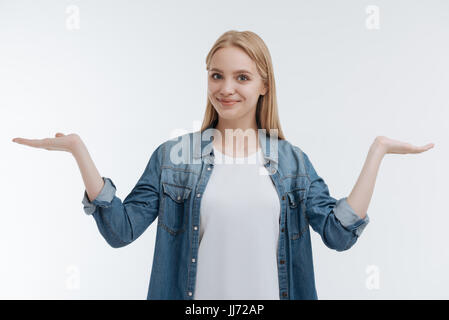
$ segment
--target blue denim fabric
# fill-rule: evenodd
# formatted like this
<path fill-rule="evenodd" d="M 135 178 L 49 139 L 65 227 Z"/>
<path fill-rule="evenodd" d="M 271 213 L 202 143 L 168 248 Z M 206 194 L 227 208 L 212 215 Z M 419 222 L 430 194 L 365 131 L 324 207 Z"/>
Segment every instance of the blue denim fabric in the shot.
<path fill-rule="evenodd" d="M 85 191 L 83 201 L 85 213 L 93 216 L 100 232 L 109 245 L 117 249 L 129 244 L 138 238 L 157 217 L 158 221 L 154 256 L 147 299 L 193 300 L 194 296 L 199 242 L 200 207 L 202 196 L 214 167 L 214 155 L 211 138 L 205 138 L 198 130 L 164 142 L 158 146 L 151 156 L 143 173 L 134 188 L 122 202 L 116 195 L 116 188 L 111 179 L 102 176 L 105 184 L 97 198 L 90 202 Z M 337 200 L 329 195 L 328 187 L 322 178 L 318 175 L 308 157 L 303 151 L 286 140 L 278 140 L 277 155 L 273 156 L 271 145 L 267 145 L 269 135 L 258 135 L 265 160 L 264 165 L 269 172 L 278 194 L 281 207 L 279 223 L 278 258 L 279 295 L 281 300 L 318 299 L 315 286 L 310 233 L 309 225 L 319 234 L 327 247 L 340 251 L 347 250 L 353 246 L 370 220 L 367 214 L 363 220 L 357 215 L 344 198 Z M 179 155 L 179 148 L 181 141 L 185 147 L 193 145 L 193 152 L 182 152 L 185 162 L 176 163 L 172 161 L 174 155 Z"/>

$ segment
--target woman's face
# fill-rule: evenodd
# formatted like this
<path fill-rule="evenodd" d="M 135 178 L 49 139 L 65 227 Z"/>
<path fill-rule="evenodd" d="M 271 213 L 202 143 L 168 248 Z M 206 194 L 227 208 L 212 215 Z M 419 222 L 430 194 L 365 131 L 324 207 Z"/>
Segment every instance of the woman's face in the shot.
<path fill-rule="evenodd" d="M 208 97 L 220 117 L 227 119 L 238 119 L 252 112 L 255 114 L 255 110 L 259 96 L 265 94 L 266 92 L 262 79 L 258 73 L 255 62 L 241 49 L 236 47 L 226 47 L 216 51 L 211 60 L 208 72 Z M 220 102 L 220 99 L 238 101 L 232 105 L 227 105 L 223 102 Z"/>

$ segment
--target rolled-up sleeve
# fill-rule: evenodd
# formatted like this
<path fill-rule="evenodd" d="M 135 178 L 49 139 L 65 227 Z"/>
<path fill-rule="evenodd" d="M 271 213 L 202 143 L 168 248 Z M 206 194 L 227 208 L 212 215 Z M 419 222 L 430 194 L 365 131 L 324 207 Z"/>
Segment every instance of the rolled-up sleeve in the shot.
<path fill-rule="evenodd" d="M 134 187 L 123 201 L 116 195 L 116 187 L 110 178 L 102 177 L 104 185 L 98 196 L 90 202 L 85 189 L 82 201 L 85 214 L 93 217 L 101 234 L 109 245 L 115 248 L 126 246 L 138 238 L 157 217 L 159 209 L 160 182 L 161 168 L 161 150 L 162 144 L 152 154 L 142 174 Z"/>
<path fill-rule="evenodd" d="M 365 228 L 369 222 L 369 216 L 366 214 L 365 218 L 362 219 L 359 215 L 357 215 L 350 205 L 349 205 L 347 201 L 347 197 L 339 199 L 336 203 L 336 207 L 334 209 L 334 213 L 337 218 L 346 229 L 355 232 L 357 236 L 360 236 Z"/>
<path fill-rule="evenodd" d="M 309 158 L 305 153 L 301 151 L 307 176 L 308 176 L 310 183 L 307 194 L 306 205 L 306 215 L 310 224 L 315 231 L 319 233 L 325 245 L 332 249 L 339 251 L 347 250 L 353 246 L 369 222 L 369 218 L 367 214 L 364 219 L 357 215 L 348 203 L 346 197 L 337 200 L 330 195 L 328 187 L 324 180 L 318 175 Z"/>
<path fill-rule="evenodd" d="M 110 206 L 113 199 L 116 193 L 116 188 L 114 184 L 111 179 L 106 177 L 102 177 L 103 181 L 104 181 L 104 185 L 101 191 L 97 197 L 91 202 L 88 197 L 86 190 L 84 192 L 84 196 L 82 200 L 83 207 L 84 211 L 87 215 L 91 215 L 95 212 L 96 206 L 106 207 Z"/>

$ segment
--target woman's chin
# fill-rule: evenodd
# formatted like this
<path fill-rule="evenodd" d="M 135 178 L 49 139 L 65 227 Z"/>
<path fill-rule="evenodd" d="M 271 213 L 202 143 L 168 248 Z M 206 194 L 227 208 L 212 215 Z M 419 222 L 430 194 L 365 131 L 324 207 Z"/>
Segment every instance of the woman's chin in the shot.
<path fill-rule="evenodd" d="M 231 109 L 221 109 L 220 112 L 218 112 L 221 118 L 228 120 L 234 120 L 240 118 L 240 113 L 235 109 L 229 110 Z"/>

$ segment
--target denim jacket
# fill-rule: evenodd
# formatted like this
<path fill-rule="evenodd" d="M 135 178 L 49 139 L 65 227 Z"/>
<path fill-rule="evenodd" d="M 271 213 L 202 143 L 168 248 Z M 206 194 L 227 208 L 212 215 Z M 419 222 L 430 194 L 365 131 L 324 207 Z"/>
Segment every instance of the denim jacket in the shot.
<path fill-rule="evenodd" d="M 116 195 L 116 187 L 110 178 L 102 177 L 105 183 L 99 195 L 91 203 L 84 190 L 83 204 L 85 213 L 93 216 L 101 234 L 109 245 L 115 248 L 126 246 L 138 238 L 157 217 L 157 231 L 152 268 L 147 299 L 194 300 L 199 242 L 200 209 L 202 197 L 214 167 L 214 157 L 212 140 L 205 138 L 203 133 L 195 131 L 161 143 L 152 154 L 143 173 L 133 189 L 122 202 Z M 353 246 L 369 221 L 368 214 L 363 220 L 356 214 L 346 201 L 346 197 L 338 200 L 330 196 L 327 185 L 315 170 L 307 155 L 298 147 L 285 140 L 278 140 L 274 148 L 270 134 L 259 134 L 259 141 L 264 157 L 264 165 L 267 169 L 279 196 L 280 207 L 279 232 L 277 262 L 278 268 L 279 294 L 280 300 L 303 299 L 318 299 L 315 286 L 310 230 L 309 225 L 318 233 L 326 246 L 337 251 L 347 250 Z M 184 161 L 172 161 L 179 152 L 181 144 Z M 193 144 L 193 152 L 189 149 Z"/>

